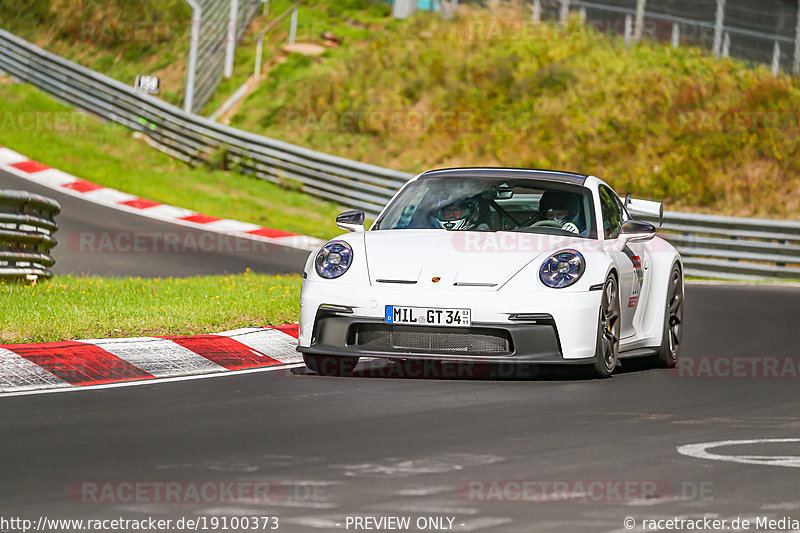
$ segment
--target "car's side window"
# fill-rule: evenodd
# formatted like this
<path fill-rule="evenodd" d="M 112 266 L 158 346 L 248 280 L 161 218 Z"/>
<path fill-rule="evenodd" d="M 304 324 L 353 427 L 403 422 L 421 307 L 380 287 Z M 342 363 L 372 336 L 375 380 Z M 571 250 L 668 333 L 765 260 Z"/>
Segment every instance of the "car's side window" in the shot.
<path fill-rule="evenodd" d="M 623 221 L 623 214 L 621 206 L 618 200 L 615 200 L 615 194 L 606 187 L 601 185 L 599 188 L 599 195 L 601 206 L 601 210 L 604 234 L 605 238 L 610 239 L 617 238 Z"/>

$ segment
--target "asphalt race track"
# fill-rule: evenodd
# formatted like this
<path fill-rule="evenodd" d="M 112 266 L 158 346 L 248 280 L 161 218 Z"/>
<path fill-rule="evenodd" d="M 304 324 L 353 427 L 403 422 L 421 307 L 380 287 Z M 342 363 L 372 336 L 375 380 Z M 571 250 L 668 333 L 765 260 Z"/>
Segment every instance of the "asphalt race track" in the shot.
<path fill-rule="evenodd" d="M 53 269 L 56 274 L 85 274 L 109 276 L 175 277 L 240 273 L 248 267 L 257 272 L 270 273 L 296 273 L 301 271 L 308 252 L 278 245 L 240 238 L 227 238 L 216 233 L 187 228 L 128 213 L 91 203 L 4 172 L 0 170 L 0 189 L 24 190 L 56 199 L 62 204 L 62 212 L 56 218 L 60 228 L 56 236 L 59 243 L 53 251 L 57 263 Z M 133 245 L 136 235 L 144 239 L 141 248 Z M 179 243 L 172 247 L 169 242 Z"/>
<path fill-rule="evenodd" d="M 696 373 L 701 361 L 712 356 L 752 368 L 767 360 L 792 361 L 796 370 L 800 351 L 795 340 L 800 305 L 800 288 L 688 286 L 684 359 L 698 365 L 687 376 L 628 364 L 609 380 L 570 379 L 558 371 L 521 379 L 490 377 L 462 379 L 400 377 L 392 364 L 366 362 L 353 378 L 327 378 L 308 374 L 301 368 L 171 383 L 0 399 L 0 515 L 28 518 L 173 518 L 203 516 L 278 516 L 281 531 L 356 531 L 346 517 L 393 516 L 454 518 L 453 531 L 623 531 L 626 516 L 635 520 L 634 531 L 642 531 L 641 519 L 800 517 L 800 446 L 799 442 L 722 447 L 712 451 L 726 456 L 780 456 L 796 467 L 700 459 L 679 454 L 678 446 L 713 441 L 800 438 L 800 391 L 797 374 L 760 377 L 755 369 L 733 377 L 719 364 L 711 375 Z M 128 481 L 144 483 L 261 481 L 273 483 L 267 503 L 230 502 L 172 503 L 151 495 L 137 502 L 88 503 L 85 488 Z M 520 492 L 468 491 L 470 481 L 488 486 L 515 487 L 504 480 L 568 481 L 569 501 L 517 501 Z M 611 485 L 582 499 L 579 488 L 590 481 L 623 480 L 633 493 L 627 496 Z M 645 499 L 636 496 L 644 481 L 658 488 Z"/>

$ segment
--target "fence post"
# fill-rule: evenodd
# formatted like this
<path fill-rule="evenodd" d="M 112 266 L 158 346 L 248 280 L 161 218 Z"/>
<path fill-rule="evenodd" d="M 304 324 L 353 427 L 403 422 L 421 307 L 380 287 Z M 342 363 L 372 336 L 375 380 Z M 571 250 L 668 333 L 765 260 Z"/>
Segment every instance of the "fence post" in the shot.
<path fill-rule="evenodd" d="M 439 7 L 440 12 L 443 18 L 447 20 L 451 20 L 454 15 L 456 7 L 454 0 L 440 0 Z"/>
<path fill-rule="evenodd" d="M 196 75 L 200 28 L 202 21 L 202 8 L 197 0 L 187 0 L 193 11 L 190 48 L 189 54 L 184 102 L 184 111 L 192 114 L 193 110 L 195 83 Z"/>
<path fill-rule="evenodd" d="M 237 38 L 239 4 L 239 0 L 230 0 L 230 9 L 228 35 L 226 46 L 224 73 L 226 79 L 231 77 L 233 73 L 235 51 Z"/>
<path fill-rule="evenodd" d="M 721 54 L 722 36 L 724 25 L 724 13 L 726 0 L 717 0 L 716 18 L 715 23 L 714 30 L 713 53 L 717 56 Z"/>
<path fill-rule="evenodd" d="M 289 44 L 294 44 L 295 42 L 297 29 L 298 17 L 298 12 L 299 8 L 295 7 L 292 13 L 291 19 L 291 23 L 289 40 Z"/>
<path fill-rule="evenodd" d="M 263 48 L 264 34 L 261 34 L 258 39 L 254 71 L 254 77 L 257 78 L 261 75 L 262 62 Z"/>
<path fill-rule="evenodd" d="M 722 54 L 721 54 L 723 58 L 727 58 L 729 57 L 730 47 L 730 34 L 727 32 L 725 32 L 723 41 L 722 50 Z"/>
<path fill-rule="evenodd" d="M 642 40 L 645 11 L 646 0 L 637 0 L 636 19 L 634 34 L 634 40 L 638 41 Z"/>
<path fill-rule="evenodd" d="M 532 7 L 532 21 L 537 24 L 541 22 L 541 4 L 540 0 L 533 0 Z"/>
<path fill-rule="evenodd" d="M 631 15 L 626 15 L 625 19 L 624 32 L 624 41 L 626 45 L 630 45 L 632 34 L 632 27 L 633 23 Z"/>
<path fill-rule="evenodd" d="M 679 23 L 673 22 L 672 28 L 672 32 L 671 43 L 674 48 L 678 48 L 680 45 L 680 28 Z"/>
<path fill-rule="evenodd" d="M 798 8 L 797 21 L 795 43 L 793 63 L 793 72 L 795 75 L 800 74 L 800 0 L 798 0 Z"/>
<path fill-rule="evenodd" d="M 560 0 L 560 9 L 559 18 L 560 22 L 564 23 L 567 21 L 569 14 L 569 10 L 570 0 Z"/>
<path fill-rule="evenodd" d="M 269 14 L 270 6 L 270 0 L 262 0 L 262 16 Z"/>
<path fill-rule="evenodd" d="M 780 72 L 780 58 L 781 52 L 779 44 L 776 40 L 775 42 L 771 68 L 773 76 L 777 76 Z"/>
<path fill-rule="evenodd" d="M 416 0 L 394 0 L 393 5 L 393 18 L 398 19 L 405 19 L 409 17 L 414 11 L 416 7 Z"/>

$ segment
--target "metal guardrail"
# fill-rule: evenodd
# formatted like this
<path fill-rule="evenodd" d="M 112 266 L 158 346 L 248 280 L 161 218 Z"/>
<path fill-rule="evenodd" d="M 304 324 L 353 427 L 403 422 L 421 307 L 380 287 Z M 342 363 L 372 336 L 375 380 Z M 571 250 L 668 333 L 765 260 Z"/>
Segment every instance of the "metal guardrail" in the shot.
<path fill-rule="evenodd" d="M 800 279 L 800 222 L 705 215 L 670 211 L 664 213 L 664 222 L 658 233 L 680 251 L 687 275 L 728 279 L 762 279 L 767 278 Z"/>
<path fill-rule="evenodd" d="M 50 269 L 55 262 L 50 252 L 57 242 L 52 235 L 59 229 L 54 217 L 61 211 L 61 206 L 57 201 L 38 195 L 22 191 L 0 190 L 0 280 L 18 279 L 34 281 L 40 278 L 49 278 L 53 275 Z"/>
<path fill-rule="evenodd" d="M 229 127 L 183 111 L 156 98 L 136 93 L 131 87 L 54 55 L 0 29 L 0 69 L 30 83 L 72 105 L 102 118 L 122 124 L 145 135 L 156 147 L 188 163 L 196 163 L 218 158 L 221 150 L 231 167 L 274 183 L 295 185 L 305 192 L 348 208 L 359 208 L 374 217 L 392 196 L 412 175 L 318 152 Z M 726 278 L 800 278 L 800 223 L 711 216 L 667 211 L 661 233 L 677 246 L 685 258 L 686 274 Z"/>

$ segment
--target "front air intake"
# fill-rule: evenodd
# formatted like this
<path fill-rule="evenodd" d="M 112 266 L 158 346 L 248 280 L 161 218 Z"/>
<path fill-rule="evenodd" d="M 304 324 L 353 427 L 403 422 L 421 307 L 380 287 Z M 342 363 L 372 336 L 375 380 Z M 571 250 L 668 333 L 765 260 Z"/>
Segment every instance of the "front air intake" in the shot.
<path fill-rule="evenodd" d="M 414 326 L 402 326 L 383 324 L 362 324 L 353 324 L 348 337 L 348 344 L 362 348 L 383 351 L 413 351 L 429 353 L 483 355 L 507 355 L 513 351 L 510 334 L 506 330 L 493 328 L 457 328 Z"/>

